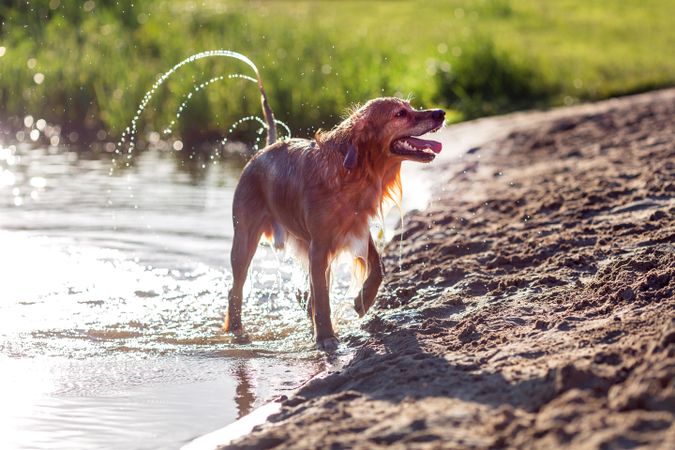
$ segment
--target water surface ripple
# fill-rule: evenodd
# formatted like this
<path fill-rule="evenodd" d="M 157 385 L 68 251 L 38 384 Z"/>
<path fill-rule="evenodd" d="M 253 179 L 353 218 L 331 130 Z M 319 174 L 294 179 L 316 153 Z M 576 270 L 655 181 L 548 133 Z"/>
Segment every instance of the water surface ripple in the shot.
<path fill-rule="evenodd" d="M 241 163 L 194 164 L 186 171 L 175 155 L 149 151 L 139 155 L 133 166 L 110 177 L 110 159 L 57 147 L 39 148 L 21 144 L 0 146 L 0 366 L 0 447 L 5 448 L 176 448 L 192 438 L 225 425 L 333 364 L 313 350 L 308 318 L 297 300 L 296 290 L 305 286 L 306 275 L 267 248 L 261 248 L 253 262 L 243 315 L 248 337 L 238 341 L 220 331 L 230 279 L 231 201 Z M 345 298 L 344 284 L 337 283 L 334 298 L 337 330 L 358 332 L 358 323 Z"/>

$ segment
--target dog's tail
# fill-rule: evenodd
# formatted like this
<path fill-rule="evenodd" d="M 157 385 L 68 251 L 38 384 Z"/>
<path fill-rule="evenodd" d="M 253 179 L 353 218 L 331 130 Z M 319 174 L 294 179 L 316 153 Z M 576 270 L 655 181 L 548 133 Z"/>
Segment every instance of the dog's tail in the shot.
<path fill-rule="evenodd" d="M 258 87 L 261 94 L 261 102 L 264 119 L 267 124 L 267 145 L 270 145 L 276 142 L 277 138 L 276 120 L 275 119 L 274 114 L 269 104 L 264 88 L 260 74 L 256 71 L 258 82 Z"/>

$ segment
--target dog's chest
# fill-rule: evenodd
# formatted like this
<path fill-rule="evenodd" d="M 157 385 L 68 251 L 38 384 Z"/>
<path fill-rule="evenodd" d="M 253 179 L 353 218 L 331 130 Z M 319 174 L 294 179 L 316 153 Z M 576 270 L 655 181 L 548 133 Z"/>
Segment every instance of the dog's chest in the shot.
<path fill-rule="evenodd" d="M 340 245 L 340 253 L 348 253 L 354 258 L 362 259 L 363 261 L 367 261 L 368 253 L 368 246 L 370 238 L 371 237 L 368 223 L 366 220 L 365 224 L 360 224 L 352 229 L 346 234 L 344 236 Z"/>
<path fill-rule="evenodd" d="M 347 200 L 345 209 L 357 216 L 358 220 L 363 218 L 359 216 L 366 216 L 367 218 L 371 218 L 377 215 L 382 201 L 382 190 L 379 184 L 377 185 L 368 187 L 352 192 Z"/>
<path fill-rule="evenodd" d="M 371 237 L 370 232 L 370 221 L 378 215 L 381 202 L 381 190 L 374 187 L 364 189 L 352 197 L 345 209 L 344 225 L 341 242 L 337 245 L 342 252 L 350 253 L 353 258 L 357 258 L 367 261 L 369 241 Z"/>

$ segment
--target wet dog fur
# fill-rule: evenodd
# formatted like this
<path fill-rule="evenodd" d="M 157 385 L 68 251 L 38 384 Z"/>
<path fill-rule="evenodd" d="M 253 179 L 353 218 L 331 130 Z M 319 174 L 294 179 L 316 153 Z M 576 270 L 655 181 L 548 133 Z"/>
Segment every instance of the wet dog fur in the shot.
<path fill-rule="evenodd" d="M 407 101 L 396 98 L 376 98 L 357 109 L 333 130 L 317 132 L 314 140 L 291 139 L 274 143 L 257 153 L 246 165 L 234 194 L 233 207 L 234 236 L 231 254 L 233 285 L 229 293 L 224 330 L 239 334 L 242 330 L 242 291 L 251 260 L 263 235 L 271 239 L 277 249 L 291 244 L 309 269 L 310 283 L 309 309 L 317 345 L 320 349 L 333 350 L 338 342 L 332 327 L 329 294 L 331 261 L 342 252 L 349 251 L 366 276 L 362 287 L 354 302 L 357 313 L 362 317 L 373 303 L 384 274 L 382 264 L 369 230 L 369 222 L 380 213 L 383 202 L 388 198 L 400 196 L 400 167 L 404 160 L 430 162 L 440 150 L 440 143 L 413 138 L 438 129 L 443 125 L 445 113 L 441 110 L 414 110 Z"/>

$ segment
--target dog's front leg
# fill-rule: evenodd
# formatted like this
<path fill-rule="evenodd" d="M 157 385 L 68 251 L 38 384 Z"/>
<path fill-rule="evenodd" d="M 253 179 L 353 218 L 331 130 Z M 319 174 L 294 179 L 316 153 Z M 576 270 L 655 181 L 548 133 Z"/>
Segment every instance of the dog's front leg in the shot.
<path fill-rule="evenodd" d="M 364 316 L 368 310 L 373 304 L 384 275 L 384 270 L 383 265 L 372 237 L 370 237 L 368 247 L 368 264 L 369 274 L 360 292 L 354 300 L 354 307 L 359 317 Z"/>
<path fill-rule="evenodd" d="M 310 246 L 309 256 L 310 264 L 311 286 L 311 297 L 313 318 L 316 344 L 320 350 L 331 351 L 337 348 L 338 342 L 333 330 L 330 315 L 331 315 L 327 279 L 328 262 L 329 252 L 325 246 L 313 242 Z"/>

